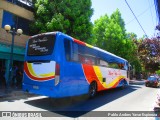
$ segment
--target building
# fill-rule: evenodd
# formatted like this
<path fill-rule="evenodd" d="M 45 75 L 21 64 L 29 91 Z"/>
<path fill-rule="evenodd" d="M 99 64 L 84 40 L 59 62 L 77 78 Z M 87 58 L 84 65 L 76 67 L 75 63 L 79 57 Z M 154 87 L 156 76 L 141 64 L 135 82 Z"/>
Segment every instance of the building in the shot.
<path fill-rule="evenodd" d="M 157 13 L 158 25 L 160 22 L 160 0 L 154 0 L 156 12 Z"/>
<path fill-rule="evenodd" d="M 157 19 L 158 23 L 156 27 L 156 30 L 160 31 L 160 0 L 154 0 L 154 3 L 156 11 Z M 160 36 L 158 33 L 158 38 Z"/>
<path fill-rule="evenodd" d="M 0 67 L 4 67 L 6 68 L 6 72 L 5 76 L 7 81 L 8 81 L 9 70 L 10 56 L 11 47 L 12 35 L 8 33 L 4 30 L 4 26 L 7 24 L 9 24 L 12 28 L 19 29 L 19 28 L 23 30 L 23 35 L 19 36 L 15 36 L 14 46 L 13 55 L 13 65 L 17 64 L 19 65 L 23 65 L 25 49 L 26 42 L 29 37 L 30 33 L 29 27 L 29 23 L 34 19 L 32 10 L 33 10 L 32 4 L 31 0 L 0 0 Z"/>

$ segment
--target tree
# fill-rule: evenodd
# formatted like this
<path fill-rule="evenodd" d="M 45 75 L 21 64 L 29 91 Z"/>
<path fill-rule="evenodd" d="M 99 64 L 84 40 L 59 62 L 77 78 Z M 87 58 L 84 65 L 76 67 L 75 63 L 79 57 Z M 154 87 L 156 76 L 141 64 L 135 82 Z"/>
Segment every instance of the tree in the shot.
<path fill-rule="evenodd" d="M 152 38 L 146 38 L 142 39 L 137 43 L 138 45 L 138 49 L 139 57 L 141 60 L 145 69 L 151 72 L 156 72 L 154 71 L 159 70 L 160 62 L 160 41 L 159 37 L 156 37 Z"/>
<path fill-rule="evenodd" d="M 121 14 L 118 9 L 110 16 L 109 18 L 107 14 L 103 16 L 102 16 L 97 20 L 94 23 L 93 29 L 93 33 L 94 37 L 93 44 L 103 49 L 115 54 L 124 58 L 128 60 L 131 64 L 135 66 L 135 67 L 138 72 L 141 71 L 141 66 L 139 58 L 137 56 L 137 46 L 134 42 L 133 39 L 137 40 L 137 38 L 136 34 L 132 33 L 126 33 L 125 25 L 124 21 L 121 16 Z"/>
<path fill-rule="evenodd" d="M 157 70 L 156 73 L 157 74 L 160 76 L 160 70 Z"/>
<path fill-rule="evenodd" d="M 34 10 L 35 10 L 34 14 L 35 18 L 35 20 L 31 26 L 31 30 L 33 34 L 42 33 L 44 32 L 59 31 L 63 32 L 83 41 L 90 39 L 91 37 L 92 24 L 90 21 L 90 19 L 93 13 L 93 9 L 91 7 L 91 0 L 34 0 L 35 4 Z"/>
<path fill-rule="evenodd" d="M 125 49 L 129 52 L 126 53 L 126 58 L 130 63 L 133 67 L 134 65 L 135 72 L 140 73 L 142 70 L 141 60 L 140 59 L 138 55 L 139 55 L 138 52 L 138 48 L 137 43 L 138 43 L 137 39 L 137 35 L 134 33 L 127 33 L 127 37 Z"/>
<path fill-rule="evenodd" d="M 94 22 L 93 31 L 93 40 L 89 43 L 99 47 L 103 49 L 106 49 L 106 40 L 105 33 L 107 26 L 109 22 L 109 16 L 108 18 L 107 14 L 103 16 L 102 16 L 97 20 Z"/>
<path fill-rule="evenodd" d="M 95 44 L 99 47 L 106 50 L 119 56 L 123 57 L 123 52 L 124 54 L 123 47 L 126 43 L 126 35 L 125 31 L 124 22 L 118 9 L 111 15 L 110 19 L 106 14 L 105 16 L 101 16 L 101 18 L 95 21 L 93 29 L 94 38 L 96 43 Z"/>

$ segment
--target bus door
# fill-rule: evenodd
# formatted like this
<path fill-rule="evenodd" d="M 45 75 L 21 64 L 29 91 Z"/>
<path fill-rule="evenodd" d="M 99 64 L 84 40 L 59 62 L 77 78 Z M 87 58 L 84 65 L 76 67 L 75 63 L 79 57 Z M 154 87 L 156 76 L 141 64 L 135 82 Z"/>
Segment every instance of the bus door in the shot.
<path fill-rule="evenodd" d="M 84 78 L 83 76 L 83 72 L 82 67 L 79 61 L 78 54 L 78 45 L 74 43 L 71 39 L 67 38 L 64 38 L 64 52 L 65 50 L 64 55 L 65 53 L 64 58 L 65 63 L 64 68 L 64 73 L 63 77 L 65 81 L 65 86 L 69 89 L 70 93 L 70 95 L 77 95 L 81 94 L 82 91 L 80 91 L 80 87 L 79 85 L 80 81 Z"/>

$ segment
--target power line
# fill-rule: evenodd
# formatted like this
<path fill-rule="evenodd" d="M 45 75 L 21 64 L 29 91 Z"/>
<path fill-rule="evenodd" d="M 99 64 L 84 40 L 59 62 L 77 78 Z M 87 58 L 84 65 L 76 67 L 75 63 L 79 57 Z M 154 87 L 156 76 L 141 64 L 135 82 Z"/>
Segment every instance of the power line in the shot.
<path fill-rule="evenodd" d="M 126 3 L 134 16 L 141 28 L 146 36 L 147 37 L 148 37 L 145 31 L 137 18 L 130 6 L 127 1 L 128 0 L 125 0 Z"/>
<path fill-rule="evenodd" d="M 137 14 L 137 18 L 141 16 L 145 13 L 150 9 L 150 7 L 153 7 L 154 5 L 153 3 L 152 6 L 149 7 L 143 11 L 143 12 L 138 15 Z M 134 17 L 133 19 L 126 23 L 126 25 L 130 23 L 134 20 L 136 19 Z"/>

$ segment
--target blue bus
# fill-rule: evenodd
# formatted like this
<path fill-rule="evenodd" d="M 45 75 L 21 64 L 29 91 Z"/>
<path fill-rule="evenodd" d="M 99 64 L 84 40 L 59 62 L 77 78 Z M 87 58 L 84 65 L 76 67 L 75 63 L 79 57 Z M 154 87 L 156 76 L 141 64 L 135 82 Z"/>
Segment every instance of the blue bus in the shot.
<path fill-rule="evenodd" d="M 91 97 L 94 97 L 98 91 L 110 89 L 118 87 L 123 87 L 129 85 L 128 65 L 128 61 L 122 58 L 111 53 L 98 48 L 76 39 L 63 33 L 59 32 L 49 32 L 32 36 L 28 41 L 26 47 L 24 66 L 23 85 L 23 90 L 31 93 L 57 98 L 87 94 Z"/>

